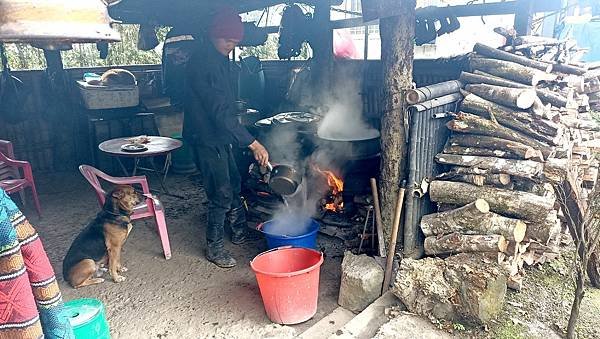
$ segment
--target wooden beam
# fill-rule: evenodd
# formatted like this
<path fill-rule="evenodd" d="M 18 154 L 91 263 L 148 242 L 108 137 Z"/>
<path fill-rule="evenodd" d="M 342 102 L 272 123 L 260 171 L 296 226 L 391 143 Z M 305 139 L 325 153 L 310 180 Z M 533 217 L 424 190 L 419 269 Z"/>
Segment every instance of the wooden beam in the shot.
<path fill-rule="evenodd" d="M 381 150 L 382 156 L 380 177 L 382 217 L 385 231 L 386 239 L 389 239 L 400 183 L 405 176 L 407 145 L 407 126 L 405 126 L 405 113 L 408 105 L 405 100 L 406 92 L 412 88 L 412 81 L 414 50 L 415 14 L 416 0 L 402 0 L 400 4 L 402 15 L 381 19 L 380 27 L 382 58 L 384 111 L 381 123 Z M 417 246 L 416 242 L 418 231 L 417 227 L 404 231 L 403 239 L 405 255 L 416 257 L 421 255 L 416 250 Z M 396 0 L 385 0 L 391 3 Z"/>

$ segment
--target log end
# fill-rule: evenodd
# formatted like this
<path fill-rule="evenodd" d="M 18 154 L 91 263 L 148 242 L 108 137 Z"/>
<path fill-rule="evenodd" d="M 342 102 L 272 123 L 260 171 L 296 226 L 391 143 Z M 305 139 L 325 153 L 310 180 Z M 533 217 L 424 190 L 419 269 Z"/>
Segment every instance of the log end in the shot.
<path fill-rule="evenodd" d="M 490 207 L 487 201 L 483 199 L 477 199 L 475 202 L 475 206 L 479 212 L 480 211 L 482 213 L 489 213 L 490 211 Z"/>
<path fill-rule="evenodd" d="M 509 245 L 509 241 L 503 236 L 500 235 L 499 238 L 498 242 L 498 246 L 499 252 L 505 252 L 507 249 Z"/>
<path fill-rule="evenodd" d="M 527 229 L 527 226 L 525 222 L 519 220 L 516 224 L 513 232 L 514 238 L 517 243 L 519 243 L 523 241 L 525 237 Z"/>
<path fill-rule="evenodd" d="M 537 93 L 535 91 L 531 90 L 523 90 L 518 96 L 516 102 L 517 107 L 521 109 L 528 109 L 533 106 L 537 97 Z"/>
<path fill-rule="evenodd" d="M 508 174 L 500 174 L 499 173 L 498 178 L 499 181 L 502 185 L 507 186 L 511 183 L 511 176 Z"/>

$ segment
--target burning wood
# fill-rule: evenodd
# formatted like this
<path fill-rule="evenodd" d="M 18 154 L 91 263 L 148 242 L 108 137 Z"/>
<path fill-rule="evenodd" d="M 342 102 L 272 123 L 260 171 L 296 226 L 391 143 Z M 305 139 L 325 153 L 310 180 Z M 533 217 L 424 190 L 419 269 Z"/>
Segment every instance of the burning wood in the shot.
<path fill-rule="evenodd" d="M 339 212 L 343 210 L 343 202 L 342 193 L 344 189 L 344 182 L 341 177 L 335 174 L 329 170 L 321 170 L 318 166 L 313 166 L 314 170 L 322 175 L 326 179 L 329 189 L 328 196 L 324 205 L 324 209 L 335 212 Z"/>

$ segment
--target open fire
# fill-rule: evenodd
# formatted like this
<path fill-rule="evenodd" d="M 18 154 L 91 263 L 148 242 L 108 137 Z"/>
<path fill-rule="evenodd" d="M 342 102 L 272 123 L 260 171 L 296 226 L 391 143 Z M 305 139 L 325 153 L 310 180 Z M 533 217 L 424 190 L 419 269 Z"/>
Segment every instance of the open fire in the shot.
<path fill-rule="evenodd" d="M 324 206 L 325 209 L 335 212 L 339 212 L 343 210 L 343 201 L 342 194 L 344 187 L 344 183 L 340 176 L 336 175 L 332 171 L 328 170 L 322 170 L 316 166 L 313 166 L 315 170 L 326 178 L 329 189 L 328 195 L 326 198 Z"/>

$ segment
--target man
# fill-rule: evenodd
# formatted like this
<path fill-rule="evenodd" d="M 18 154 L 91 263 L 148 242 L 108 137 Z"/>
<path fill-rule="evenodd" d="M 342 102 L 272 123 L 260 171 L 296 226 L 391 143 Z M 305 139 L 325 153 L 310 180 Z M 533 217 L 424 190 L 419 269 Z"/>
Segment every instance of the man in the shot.
<path fill-rule="evenodd" d="M 253 152 L 255 158 L 260 165 L 266 166 L 269 156 L 267 150 L 239 123 L 236 114 L 234 83 L 228 56 L 243 37 L 243 27 L 240 16 L 232 9 L 225 7 L 216 13 L 209 28 L 207 41 L 194 54 L 188 63 L 183 136 L 193 146 L 196 162 L 202 173 L 204 186 L 209 201 L 208 222 L 206 231 L 207 247 L 206 258 L 220 267 L 227 268 L 235 266 L 237 261 L 224 249 L 224 223 L 227 216 L 232 229 L 231 241 L 235 244 L 244 243 L 249 237 L 247 229 L 245 211 L 240 198 L 241 180 L 232 152 L 232 146 L 247 147 Z"/>

